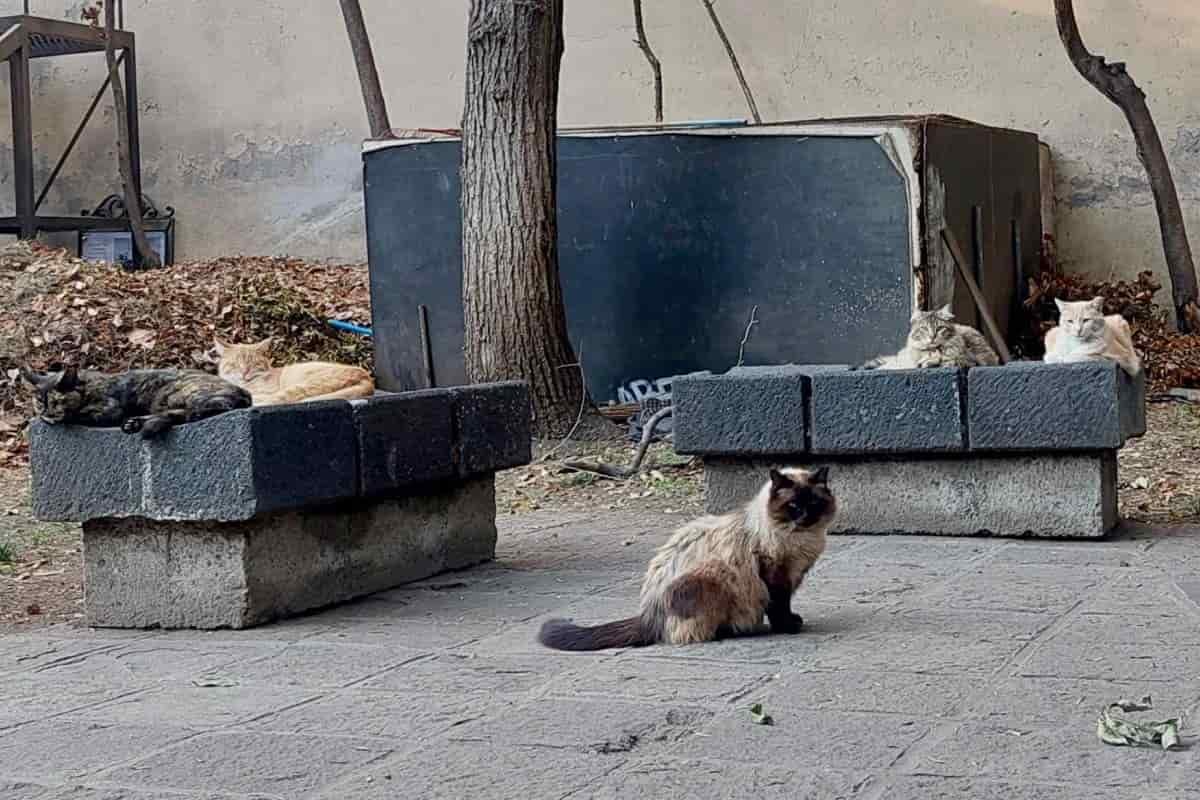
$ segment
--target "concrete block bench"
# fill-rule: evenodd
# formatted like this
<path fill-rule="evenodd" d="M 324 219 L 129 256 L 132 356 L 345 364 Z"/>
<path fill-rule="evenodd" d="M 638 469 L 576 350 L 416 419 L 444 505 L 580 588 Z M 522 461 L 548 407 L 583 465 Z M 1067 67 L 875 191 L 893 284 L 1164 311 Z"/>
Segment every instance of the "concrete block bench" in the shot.
<path fill-rule="evenodd" d="M 501 383 L 392 394 L 352 401 L 334 401 L 244 409 L 175 428 L 159 440 L 147 440 L 115 430 L 33 424 L 30 432 L 33 511 L 42 520 L 82 522 L 86 622 L 106 627 L 241 628 L 325 606 L 494 558 L 496 541 L 493 473 L 531 461 L 531 422 L 529 392 L 523 383 Z"/>
<path fill-rule="evenodd" d="M 792 365 L 734 369 L 722 375 L 698 373 L 673 379 L 675 449 L 705 457 L 706 505 L 711 513 L 722 513 L 746 501 L 758 489 L 768 466 L 832 464 L 831 482 L 843 510 L 833 532 L 1027 536 L 1095 538 L 1104 536 L 1117 522 L 1116 452 L 1127 439 L 1145 433 L 1145 376 L 1132 379 L 1112 363 L 1097 362 L 1057 365 L 1021 361 L 1001 367 L 891 371 L 852 371 L 845 367 Z"/>

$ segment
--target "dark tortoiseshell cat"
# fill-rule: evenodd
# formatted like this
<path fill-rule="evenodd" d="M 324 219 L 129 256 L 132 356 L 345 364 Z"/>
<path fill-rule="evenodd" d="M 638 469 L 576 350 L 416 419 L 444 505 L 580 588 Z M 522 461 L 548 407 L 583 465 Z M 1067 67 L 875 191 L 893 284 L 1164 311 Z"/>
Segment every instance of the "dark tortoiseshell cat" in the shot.
<path fill-rule="evenodd" d="M 21 375 L 35 388 L 36 407 L 39 418 L 50 424 L 72 424 L 96 427 L 120 427 L 127 433 L 139 433 L 147 439 L 162 433 L 174 425 L 199 420 L 232 410 L 251 406 L 251 394 L 218 377 L 197 370 L 135 370 L 116 375 L 67 368 L 49 373 L 36 373 L 24 368 Z"/>

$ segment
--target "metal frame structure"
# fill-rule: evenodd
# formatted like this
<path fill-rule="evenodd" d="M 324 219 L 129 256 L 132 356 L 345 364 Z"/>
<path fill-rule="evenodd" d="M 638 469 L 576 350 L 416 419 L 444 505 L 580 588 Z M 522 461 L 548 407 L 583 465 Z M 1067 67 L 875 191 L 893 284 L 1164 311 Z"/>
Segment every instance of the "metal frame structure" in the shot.
<path fill-rule="evenodd" d="M 13 142 L 13 163 L 15 216 L 0 217 L 0 234 L 15 234 L 24 239 L 34 238 L 39 231 L 72 231 L 112 226 L 112 220 L 86 216 L 38 216 L 38 210 L 110 85 L 108 74 L 40 193 L 35 194 L 31 87 L 29 63 L 33 59 L 105 51 L 104 29 L 72 22 L 29 15 L 27 2 L 24 15 L 0 16 L 0 59 L 9 63 Z M 141 170 L 135 42 L 133 33 L 118 29 L 114 34 L 114 41 L 124 73 L 129 140 L 133 184 L 141 197 Z"/>

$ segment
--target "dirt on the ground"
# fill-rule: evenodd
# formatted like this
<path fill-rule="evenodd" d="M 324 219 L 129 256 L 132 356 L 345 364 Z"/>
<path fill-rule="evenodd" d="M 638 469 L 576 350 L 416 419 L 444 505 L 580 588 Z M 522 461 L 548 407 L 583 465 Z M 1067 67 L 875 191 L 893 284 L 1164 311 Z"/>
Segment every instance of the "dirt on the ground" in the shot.
<path fill-rule="evenodd" d="M 0 633 L 34 625 L 78 621 L 82 616 L 81 534 L 79 525 L 39 522 L 33 518 L 29 503 L 29 474 L 27 468 L 0 469 Z"/>
<path fill-rule="evenodd" d="M 676 455 L 669 444 L 659 442 L 650 446 L 639 473 L 632 478 L 614 479 L 564 466 L 566 462 L 601 463 L 616 467 L 628 466 L 634 459 L 635 445 L 616 442 L 600 444 L 574 442 L 561 446 L 557 443 L 535 446 L 535 457 L 530 465 L 500 473 L 497 477 L 497 510 L 499 515 L 525 513 L 542 509 L 599 512 L 620 510 L 644 510 L 691 517 L 702 512 L 702 469 L 699 459 Z"/>
<path fill-rule="evenodd" d="M 1127 519 L 1154 524 L 1161 524 L 1200 520 L 1200 405 L 1180 402 L 1152 403 L 1147 407 L 1147 433 L 1142 438 L 1131 440 L 1119 453 L 1118 485 L 1122 517 Z"/>
<path fill-rule="evenodd" d="M 564 461 L 587 461 L 622 466 L 632 463 L 635 447 L 624 443 L 586 444 L 554 442 L 536 446 L 533 464 L 504 472 L 497 476 L 497 511 L 500 518 L 542 510 L 581 511 L 596 514 L 619 510 L 642 510 L 678 516 L 681 522 L 702 512 L 702 469 L 698 460 L 676 455 L 667 443 L 652 444 L 639 475 L 619 481 L 564 467 Z M 81 541 L 79 526 L 34 521 L 28 505 L 28 469 L 0 469 L 0 634 L 44 624 L 79 621 L 82 617 Z M 1156 524 L 1200 522 L 1200 406 L 1181 403 L 1155 403 L 1148 406 L 1148 431 L 1144 438 L 1131 441 L 1120 453 L 1119 480 L 1121 513 L 1125 519 Z"/>

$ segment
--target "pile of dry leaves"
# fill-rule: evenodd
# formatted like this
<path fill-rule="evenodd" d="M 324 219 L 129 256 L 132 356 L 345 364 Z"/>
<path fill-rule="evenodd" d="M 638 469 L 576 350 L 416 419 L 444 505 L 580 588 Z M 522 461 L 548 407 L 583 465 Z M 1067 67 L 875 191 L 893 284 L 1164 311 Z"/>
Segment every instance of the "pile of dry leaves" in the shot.
<path fill-rule="evenodd" d="M 75 258 L 66 251 L 21 241 L 0 249 L 0 463 L 22 457 L 21 433 L 31 402 L 17 371 L 20 364 L 43 370 L 56 363 L 113 372 L 136 368 L 182 367 L 212 369 L 209 356 L 214 336 L 233 341 L 254 341 L 273 335 L 277 360 L 325 359 L 371 367 L 371 339 L 336 330 L 328 324 L 329 318 L 370 325 L 370 310 L 367 271 L 361 265 L 341 266 L 315 264 L 292 258 L 231 257 L 135 272 Z"/>
<path fill-rule="evenodd" d="M 1134 281 L 1111 281 L 1089 282 L 1081 276 L 1047 271 L 1029 280 L 1028 288 L 1026 328 L 1020 332 L 1017 348 L 1023 357 L 1040 358 L 1043 353 L 1042 337 L 1057 321 L 1059 315 L 1054 300 L 1076 301 L 1105 296 L 1105 314 L 1121 314 L 1129 321 L 1137 350 L 1142 356 L 1152 393 L 1161 393 L 1175 387 L 1200 388 L 1200 335 L 1179 334 L 1167 320 L 1167 313 L 1155 301 L 1155 295 L 1163 288 L 1150 271 L 1141 272 Z"/>

